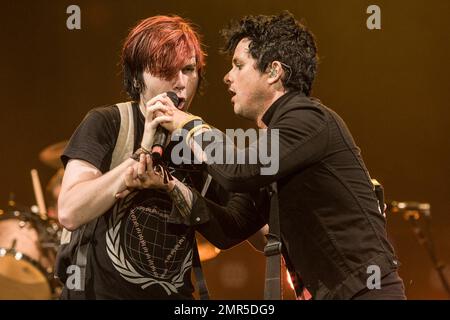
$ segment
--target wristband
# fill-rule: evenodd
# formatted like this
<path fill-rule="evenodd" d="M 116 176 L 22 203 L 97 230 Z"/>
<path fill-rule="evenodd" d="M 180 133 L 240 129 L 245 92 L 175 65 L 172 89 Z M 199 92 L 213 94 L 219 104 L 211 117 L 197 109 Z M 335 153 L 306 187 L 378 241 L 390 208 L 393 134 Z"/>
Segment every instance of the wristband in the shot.
<path fill-rule="evenodd" d="M 140 155 L 143 154 L 150 154 L 150 152 L 144 148 L 142 147 L 141 147 L 135 151 L 130 157 L 132 159 L 138 162 L 139 162 L 140 158 Z"/>

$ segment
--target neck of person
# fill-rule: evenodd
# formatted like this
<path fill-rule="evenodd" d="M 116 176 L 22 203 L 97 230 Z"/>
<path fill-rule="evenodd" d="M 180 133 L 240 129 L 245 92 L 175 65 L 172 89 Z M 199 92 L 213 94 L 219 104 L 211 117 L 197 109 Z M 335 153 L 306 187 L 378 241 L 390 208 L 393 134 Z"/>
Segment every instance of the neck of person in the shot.
<path fill-rule="evenodd" d="M 139 108 L 141 112 L 145 119 L 146 112 L 145 114 L 145 104 L 143 99 L 142 96 L 141 96 L 139 100 Z"/>
<path fill-rule="evenodd" d="M 287 93 L 287 91 L 283 89 L 284 90 L 279 90 L 275 91 L 271 98 L 266 102 L 259 113 L 256 118 L 256 125 L 261 129 L 266 129 L 267 125 L 264 123 L 262 119 L 264 115 L 267 111 L 273 104 L 276 101 L 282 96 Z"/>

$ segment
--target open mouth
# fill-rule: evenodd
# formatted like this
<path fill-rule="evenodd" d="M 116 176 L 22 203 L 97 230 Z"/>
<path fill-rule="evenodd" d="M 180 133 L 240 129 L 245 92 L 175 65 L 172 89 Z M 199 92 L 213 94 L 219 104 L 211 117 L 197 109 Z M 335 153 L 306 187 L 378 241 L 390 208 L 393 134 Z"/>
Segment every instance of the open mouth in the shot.
<path fill-rule="evenodd" d="M 236 95 L 236 92 L 231 89 L 228 89 L 229 94 L 230 92 L 231 98 L 231 102 L 234 102 L 234 99 Z"/>
<path fill-rule="evenodd" d="M 186 99 L 182 97 L 178 97 L 179 101 L 179 103 L 177 107 L 178 109 L 183 110 L 185 106 Z"/>

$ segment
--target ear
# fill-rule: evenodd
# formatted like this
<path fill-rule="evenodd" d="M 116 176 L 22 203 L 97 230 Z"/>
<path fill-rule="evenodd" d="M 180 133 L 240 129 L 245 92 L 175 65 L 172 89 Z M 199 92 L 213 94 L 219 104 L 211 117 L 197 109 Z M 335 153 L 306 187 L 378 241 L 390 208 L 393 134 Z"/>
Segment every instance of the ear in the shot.
<path fill-rule="evenodd" d="M 281 81 L 284 71 L 280 62 L 278 61 L 273 61 L 268 67 L 268 74 L 269 72 L 268 78 L 267 80 L 269 84 L 273 84 L 279 81 L 280 80 Z"/>

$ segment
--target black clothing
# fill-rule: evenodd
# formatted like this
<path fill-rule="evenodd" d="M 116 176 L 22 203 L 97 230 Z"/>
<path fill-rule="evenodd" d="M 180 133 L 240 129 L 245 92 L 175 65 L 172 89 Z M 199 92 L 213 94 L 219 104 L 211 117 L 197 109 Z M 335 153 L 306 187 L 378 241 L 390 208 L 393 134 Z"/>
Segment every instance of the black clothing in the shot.
<path fill-rule="evenodd" d="M 87 263 L 91 278 L 87 280 L 86 298 L 91 299 L 192 299 L 193 287 L 191 283 L 192 250 L 195 230 L 199 231 L 216 246 L 223 249 L 228 248 L 240 242 L 258 230 L 265 223 L 258 214 L 251 198 L 241 194 L 232 194 L 226 208 L 205 199 L 203 201 L 214 206 L 219 213 L 215 215 L 196 214 L 194 209 L 189 219 L 183 219 L 173 208 L 172 202 L 167 193 L 157 190 L 148 189 L 134 192 L 124 199 L 116 202 L 109 210 L 99 217 Z M 105 174 L 109 169 L 120 126 L 120 114 L 116 105 L 91 110 L 74 133 L 62 157 L 65 166 L 70 159 L 80 159 L 88 162 Z M 201 190 L 204 180 L 199 166 L 181 165 L 177 166 L 170 162 L 170 145 L 165 152 L 167 161 L 171 174 L 192 189 Z M 134 151 L 138 148 L 142 139 L 145 120 L 136 102 L 133 106 L 135 132 Z M 211 187 L 207 195 L 215 201 L 224 204 L 217 196 L 224 193 L 217 184 Z M 62 298 L 71 298 L 71 291 L 65 286 Z M 222 225 L 232 225 L 230 231 L 222 229 Z M 195 199 L 202 196 L 194 191 Z"/>
<path fill-rule="evenodd" d="M 349 299 L 366 287 L 368 265 L 376 265 L 380 267 L 382 277 L 398 269 L 399 263 L 387 238 L 385 226 L 386 222 L 384 215 L 380 212 L 373 185 L 358 148 L 343 120 L 333 111 L 321 104 L 318 100 L 307 97 L 298 92 L 289 92 L 276 100 L 263 116 L 263 120 L 267 127 L 269 145 L 276 144 L 276 140 L 270 138 L 275 129 L 279 129 L 279 171 L 273 175 L 261 175 L 261 168 L 269 167 L 260 163 L 254 164 L 207 164 L 208 171 L 225 189 L 236 192 L 245 192 L 256 191 L 274 181 L 278 183 L 281 236 L 290 259 L 296 270 L 315 299 Z M 219 138 L 212 141 L 200 141 L 204 138 L 200 135 L 195 138 L 202 144 L 203 151 L 207 147 L 213 149 L 223 143 Z"/>
<path fill-rule="evenodd" d="M 404 284 L 397 272 L 392 272 L 387 275 L 381 278 L 380 285 L 378 289 L 374 288 L 370 289 L 366 288 L 361 291 L 351 298 L 354 300 L 406 300 Z"/>

